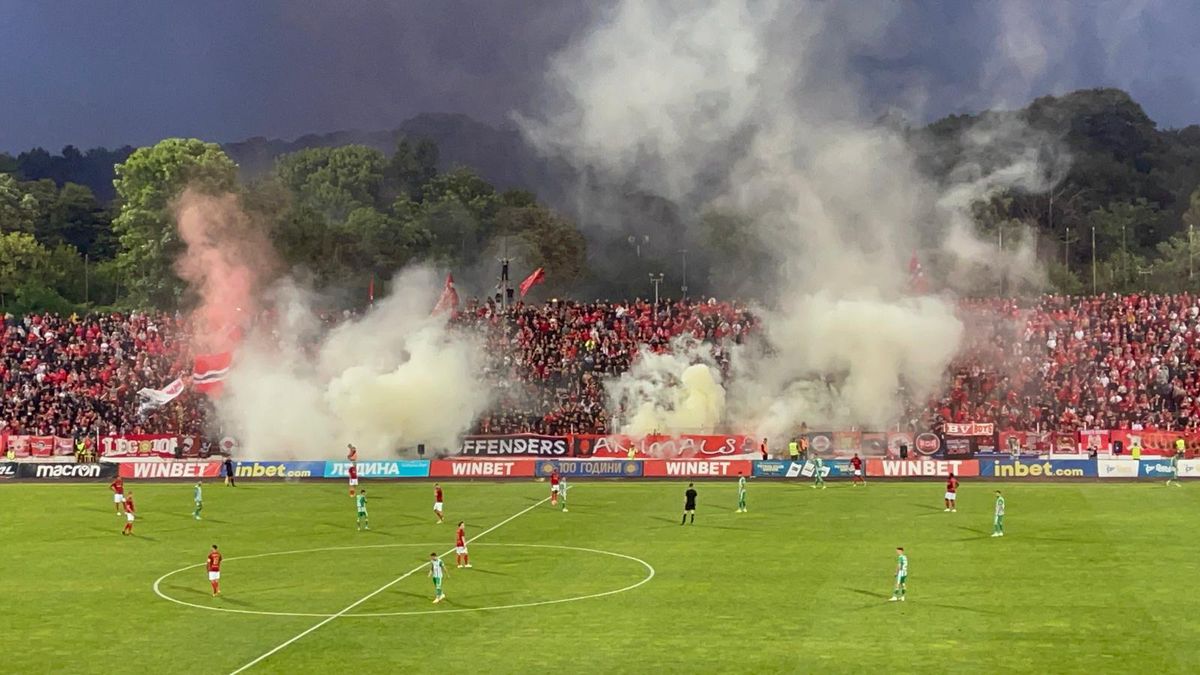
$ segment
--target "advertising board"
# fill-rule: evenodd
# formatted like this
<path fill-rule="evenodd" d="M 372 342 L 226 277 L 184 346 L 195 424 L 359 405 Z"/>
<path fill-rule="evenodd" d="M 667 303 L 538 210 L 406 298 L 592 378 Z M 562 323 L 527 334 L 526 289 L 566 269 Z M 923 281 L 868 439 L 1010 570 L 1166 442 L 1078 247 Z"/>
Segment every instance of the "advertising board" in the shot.
<path fill-rule="evenodd" d="M 701 477 L 735 477 L 739 475 L 750 475 L 753 469 L 751 460 L 710 460 L 686 459 L 684 460 L 643 460 L 643 476 L 650 477 L 678 477 L 682 478 Z"/>
<path fill-rule="evenodd" d="M 183 461 L 133 461 L 117 463 L 119 474 L 123 478 L 146 479 L 182 479 L 215 478 L 220 476 L 221 462 L 215 461 L 203 461 L 199 462 Z"/>
<path fill-rule="evenodd" d="M 308 461 L 304 462 L 282 461 L 257 461 L 239 460 L 234 463 L 234 477 L 238 479 L 262 478 L 266 479 L 295 478 L 319 478 L 324 476 L 325 462 Z"/>
<path fill-rule="evenodd" d="M 506 459 L 462 459 L 460 460 L 436 460 L 429 463 L 429 476 L 437 478 L 501 478 L 530 477 L 534 476 L 536 462 L 528 460 Z"/>
<path fill-rule="evenodd" d="M 979 460 L 940 460 L 928 459 L 906 460 L 884 460 L 871 458 L 866 461 L 867 475 L 875 477 L 944 477 L 952 473 L 957 476 L 971 477 L 979 475 Z"/>
<path fill-rule="evenodd" d="M 357 462 L 358 477 L 366 479 L 387 478 L 424 478 L 429 476 L 429 462 L 422 460 L 391 460 L 377 461 L 372 460 Z M 348 478 L 351 463 L 346 461 L 325 462 L 323 466 L 323 478 Z"/>
<path fill-rule="evenodd" d="M 1096 461 L 1080 459 L 1055 460 L 1019 459 L 1003 458 L 999 459 L 979 460 L 979 476 L 999 478 L 1065 478 L 1098 477 Z"/>
<path fill-rule="evenodd" d="M 628 460 L 583 459 L 585 460 L 537 460 L 536 476 L 547 477 L 556 470 L 564 477 L 597 478 L 634 478 L 642 476 L 642 461 Z"/>

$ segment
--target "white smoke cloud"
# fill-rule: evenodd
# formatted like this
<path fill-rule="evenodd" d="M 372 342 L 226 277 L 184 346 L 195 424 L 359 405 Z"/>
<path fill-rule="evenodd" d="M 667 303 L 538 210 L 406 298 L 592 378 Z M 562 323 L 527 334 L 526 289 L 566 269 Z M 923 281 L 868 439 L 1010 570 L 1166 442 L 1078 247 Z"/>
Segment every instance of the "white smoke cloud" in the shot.
<path fill-rule="evenodd" d="M 683 433 L 708 434 L 714 432 L 726 414 L 726 393 L 721 384 L 720 371 L 709 350 L 688 336 L 675 339 L 669 353 L 655 353 L 644 347 L 629 371 L 605 383 L 611 409 L 624 411 L 616 420 L 620 429 L 629 434 Z"/>
<path fill-rule="evenodd" d="M 669 198 L 692 214 L 715 208 L 750 218 L 745 236 L 757 238 L 772 255 L 761 263 L 779 268 L 761 309 L 763 343 L 736 352 L 731 382 L 725 384 L 695 348 L 665 356 L 644 356 L 629 374 L 609 386 L 629 414 L 619 421 L 626 431 L 683 431 L 727 425 L 741 431 L 788 434 L 801 424 L 883 426 L 898 419 L 906 398 L 920 400 L 934 390 L 958 347 L 963 332 L 949 297 L 906 298 L 908 257 L 915 248 L 934 255 L 953 281 L 1003 270 L 1020 278 L 1037 278 L 1029 247 L 999 252 L 977 238 L 969 210 L 973 203 L 1007 187 L 1038 190 L 1054 180 L 1037 146 L 1046 143 L 1016 121 L 975 133 L 990 161 L 969 163 L 949 185 L 935 185 L 916 169 L 914 152 L 901 131 L 876 122 L 850 66 L 857 54 L 880 44 L 900 4 L 710 0 L 683 3 L 622 1 L 555 58 L 546 84 L 554 107 L 539 116 L 516 118 L 529 140 L 547 154 L 567 160 L 583 171 Z M 704 395 L 702 400 L 725 405 L 694 405 L 683 373 L 707 368 L 712 385 L 727 390 Z M 1019 51 L 1037 66 L 1034 46 L 1015 44 Z"/>
<path fill-rule="evenodd" d="M 223 424 L 239 438 L 244 451 L 260 457 L 325 458 L 339 454 L 347 443 L 355 443 L 362 458 L 384 458 L 424 442 L 434 449 L 452 446 L 488 406 L 493 394 L 478 376 L 484 363 L 482 346 L 471 336 L 447 330 L 446 318 L 429 316 L 441 283 L 431 270 L 414 267 L 401 273 L 391 286 L 397 291 L 376 304 L 367 314 L 325 332 L 314 311 L 315 298 L 287 277 L 274 287 L 266 303 L 278 314 L 275 324 L 256 328 L 238 350 L 217 409 Z"/>

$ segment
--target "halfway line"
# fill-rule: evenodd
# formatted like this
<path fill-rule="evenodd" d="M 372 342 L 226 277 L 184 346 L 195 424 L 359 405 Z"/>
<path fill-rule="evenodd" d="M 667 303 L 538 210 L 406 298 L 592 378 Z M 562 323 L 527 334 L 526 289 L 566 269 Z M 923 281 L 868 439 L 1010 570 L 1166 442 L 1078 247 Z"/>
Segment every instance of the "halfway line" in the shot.
<path fill-rule="evenodd" d="M 340 611 L 322 620 L 305 630 L 268 651 L 232 672 L 231 675 L 238 675 L 332 621 L 346 614 L 358 606 L 413 574 L 425 568 L 428 563 L 422 564 L 405 573 L 349 605 Z M 549 501 L 550 497 L 546 497 L 467 540 L 469 542 L 476 540 Z M 452 548 L 440 555 L 445 556 L 456 549 Z"/>

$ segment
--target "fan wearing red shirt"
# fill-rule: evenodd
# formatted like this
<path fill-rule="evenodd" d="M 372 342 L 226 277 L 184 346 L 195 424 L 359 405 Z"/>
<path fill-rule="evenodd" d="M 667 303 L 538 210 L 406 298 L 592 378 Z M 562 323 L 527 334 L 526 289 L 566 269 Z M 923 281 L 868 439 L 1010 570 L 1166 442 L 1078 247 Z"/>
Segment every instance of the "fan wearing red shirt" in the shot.
<path fill-rule="evenodd" d="M 115 507 L 117 516 L 122 515 L 125 499 L 123 481 L 119 475 L 109 486 L 113 493 L 113 500 Z"/>
<path fill-rule="evenodd" d="M 460 520 L 456 532 L 456 543 L 455 547 L 456 555 L 456 563 L 458 568 L 470 568 L 468 551 L 466 543 L 464 522 Z"/>
<path fill-rule="evenodd" d="M 551 502 L 552 506 L 557 506 L 559 493 L 560 481 L 558 471 L 556 467 L 552 472 L 550 477 L 551 491 Z"/>
<path fill-rule="evenodd" d="M 212 595 L 215 597 L 220 594 L 219 584 L 220 574 L 220 568 L 222 560 L 222 555 L 218 550 L 218 546 L 214 544 L 211 551 L 207 556 L 206 567 L 210 584 L 212 588 Z"/>
<path fill-rule="evenodd" d="M 850 461 L 852 467 L 853 479 L 852 485 L 865 485 L 865 480 L 863 476 L 862 463 L 861 458 L 855 453 Z"/>
<path fill-rule="evenodd" d="M 356 488 L 358 485 L 358 472 L 356 462 L 351 462 L 348 472 L 349 480 L 349 493 L 351 497 L 355 496 Z"/>
<path fill-rule="evenodd" d="M 133 526 L 135 519 L 135 507 L 131 490 L 124 495 L 124 508 L 127 521 L 122 532 L 123 535 L 131 535 Z"/>
<path fill-rule="evenodd" d="M 443 491 L 439 484 L 435 483 L 434 487 L 435 489 L 435 495 L 434 512 L 437 519 L 437 523 L 440 524 L 444 522 L 443 509 Z"/>
<path fill-rule="evenodd" d="M 944 498 L 945 506 L 944 512 L 956 512 L 956 493 L 959 482 L 952 472 L 948 477 Z"/>

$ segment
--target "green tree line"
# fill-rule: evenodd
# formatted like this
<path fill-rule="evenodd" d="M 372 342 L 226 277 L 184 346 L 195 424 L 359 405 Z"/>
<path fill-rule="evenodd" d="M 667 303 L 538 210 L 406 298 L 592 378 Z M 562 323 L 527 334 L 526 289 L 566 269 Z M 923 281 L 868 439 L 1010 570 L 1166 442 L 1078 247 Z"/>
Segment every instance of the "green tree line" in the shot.
<path fill-rule="evenodd" d="M 705 213 L 693 216 L 655 196 L 637 193 L 624 196 L 628 222 L 607 235 L 581 232 L 572 220 L 538 201 L 538 189 L 500 191 L 467 166 L 439 169 L 439 147 L 428 139 L 401 137 L 390 153 L 362 145 L 304 148 L 274 157 L 270 170 L 247 176 L 219 145 L 194 139 L 167 139 L 149 148 L 81 151 L 69 146 L 56 156 L 38 148 L 14 157 L 0 153 L 0 307 L 7 311 L 87 309 L 97 307 L 176 307 L 186 298 L 171 265 L 182 249 L 169 210 L 184 185 L 212 193 L 235 192 L 254 221 L 266 228 L 287 268 L 303 270 L 319 288 L 345 288 L 363 302 L 372 276 L 380 283 L 410 261 L 430 261 L 452 269 L 492 267 L 502 251 L 520 259 L 516 270 L 547 268 L 547 292 L 566 293 L 574 289 L 614 297 L 648 293 L 647 274 L 691 265 L 689 284 L 693 295 L 755 285 L 746 280 L 773 251 L 741 233 L 748 224 L 737 214 Z M 968 141 L 971 130 L 1015 123 L 1041 135 L 1071 159 L 1048 191 L 1008 190 L 974 206 L 979 233 L 1001 246 L 1029 235 L 1055 292 L 1200 291 L 1200 126 L 1162 130 L 1125 91 L 1097 89 L 1038 99 L 1023 109 L 950 116 L 923 127 L 902 128 L 919 159 L 918 166 L 936 181 L 951 181 L 958 166 L 1003 161 L 1003 153 L 983 154 Z M 111 192 L 89 188 L 110 176 Z M 589 253 L 608 265 L 587 264 Z M 663 289 L 680 289 L 669 280 Z"/>
<path fill-rule="evenodd" d="M 583 275 L 586 243 L 575 225 L 523 191 L 499 191 L 466 167 L 437 170 L 438 149 L 431 141 L 401 139 L 391 156 L 364 146 L 310 148 L 279 157 L 269 175 L 239 184 L 237 166 L 218 145 L 195 139 L 168 139 L 135 151 L 115 166 L 115 203 L 103 207 L 88 188 L 68 182 L 59 187 L 52 180 L 20 181 L 11 173 L 0 173 L 0 305 L 7 311 L 53 310 L 62 311 L 112 306 L 170 308 L 180 306 L 185 289 L 171 267 L 184 248 L 173 221 L 172 204 L 185 187 L 211 194 L 237 193 L 252 222 L 266 230 L 288 268 L 302 270 L 319 288 L 346 288 L 365 301 L 367 285 L 376 279 L 379 285 L 398 269 L 413 261 L 430 261 L 455 269 L 480 263 L 501 242 L 520 256 L 523 267 L 545 267 L 551 284 L 564 289 Z"/>

